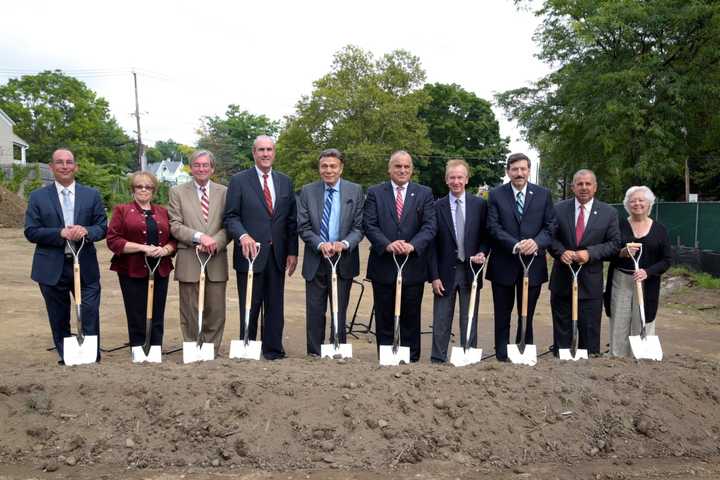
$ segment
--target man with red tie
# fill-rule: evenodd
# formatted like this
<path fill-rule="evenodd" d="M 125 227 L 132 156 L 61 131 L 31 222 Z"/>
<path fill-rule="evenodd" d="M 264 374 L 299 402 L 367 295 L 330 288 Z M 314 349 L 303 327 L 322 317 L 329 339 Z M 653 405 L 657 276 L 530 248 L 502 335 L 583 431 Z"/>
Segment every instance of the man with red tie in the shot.
<path fill-rule="evenodd" d="M 617 211 L 612 207 L 594 198 L 597 188 L 597 179 L 592 171 L 583 169 L 574 174 L 572 185 L 574 198 L 561 201 L 555 205 L 556 229 L 549 251 L 555 260 L 550 278 L 551 304 L 553 323 L 554 351 L 556 355 L 559 349 L 569 349 L 572 339 L 571 313 L 572 275 L 568 265 L 582 265 L 578 278 L 578 319 L 579 349 L 587 349 L 589 355 L 598 355 L 600 351 L 600 331 L 603 295 L 603 261 L 615 256 L 621 248 L 621 239 Z"/>

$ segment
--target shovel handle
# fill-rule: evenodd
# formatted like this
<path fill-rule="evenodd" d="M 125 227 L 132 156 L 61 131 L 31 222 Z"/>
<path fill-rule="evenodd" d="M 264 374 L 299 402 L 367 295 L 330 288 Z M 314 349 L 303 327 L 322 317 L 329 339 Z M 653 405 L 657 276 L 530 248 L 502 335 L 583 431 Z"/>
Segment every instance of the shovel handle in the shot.
<path fill-rule="evenodd" d="M 338 304 L 338 287 L 337 283 L 338 281 L 336 272 L 333 272 L 331 276 L 331 285 L 332 307 L 332 311 L 336 320 L 339 311 Z"/>
<path fill-rule="evenodd" d="M 80 268 L 79 261 L 75 260 L 73 268 L 74 274 L 74 292 L 75 302 L 78 306 L 82 304 L 81 291 L 81 285 Z"/>
<path fill-rule="evenodd" d="M 246 290 L 245 295 L 245 309 L 247 310 L 251 308 L 252 302 L 253 283 L 254 277 L 254 272 L 250 269 L 247 274 Z"/>
<path fill-rule="evenodd" d="M 644 302 L 642 282 L 639 280 L 635 282 L 636 287 L 636 291 L 638 299 L 638 304 L 643 327 L 645 326 L 645 319 Z"/>
<path fill-rule="evenodd" d="M 199 281 L 198 305 L 198 311 L 201 316 L 204 310 L 205 290 L 205 272 L 201 270 Z"/>
<path fill-rule="evenodd" d="M 528 303 L 529 281 L 529 276 L 523 276 L 522 300 L 521 305 L 521 317 L 527 317 L 528 307 Z"/>
<path fill-rule="evenodd" d="M 578 283 L 576 279 L 572 282 L 572 321 L 578 321 Z"/>
<path fill-rule="evenodd" d="M 474 280 L 471 285 L 471 289 L 469 302 L 468 317 L 466 331 L 466 347 L 469 346 L 470 334 L 475 313 L 475 304 L 477 292 L 477 280 Z"/>
<path fill-rule="evenodd" d="M 146 311 L 146 318 L 151 319 L 153 314 L 153 310 L 154 288 L 154 279 L 150 276 L 148 282 L 147 296 Z"/>
<path fill-rule="evenodd" d="M 396 281 L 395 293 L 394 316 L 399 318 L 401 311 L 401 305 L 402 283 L 402 275 L 398 274 Z"/>

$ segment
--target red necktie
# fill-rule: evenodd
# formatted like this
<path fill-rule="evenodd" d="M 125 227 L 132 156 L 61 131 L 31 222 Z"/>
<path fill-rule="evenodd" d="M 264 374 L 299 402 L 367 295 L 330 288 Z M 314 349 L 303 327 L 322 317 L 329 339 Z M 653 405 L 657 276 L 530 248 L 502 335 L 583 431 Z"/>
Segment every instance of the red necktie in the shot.
<path fill-rule="evenodd" d="M 273 213 L 273 209 L 272 198 L 268 184 L 268 174 L 263 174 L 264 184 L 263 190 L 264 196 L 265 201 L 268 212 L 271 216 Z"/>
<path fill-rule="evenodd" d="M 580 245 L 585 229 L 585 218 L 584 211 L 585 207 L 582 205 L 580 205 L 580 210 L 576 224 L 575 232 L 576 236 L 576 245 Z"/>
<path fill-rule="evenodd" d="M 403 203 L 402 191 L 404 187 L 400 186 L 397 187 L 396 204 L 396 210 L 398 218 L 398 220 L 401 220 L 403 209 L 404 201 Z"/>

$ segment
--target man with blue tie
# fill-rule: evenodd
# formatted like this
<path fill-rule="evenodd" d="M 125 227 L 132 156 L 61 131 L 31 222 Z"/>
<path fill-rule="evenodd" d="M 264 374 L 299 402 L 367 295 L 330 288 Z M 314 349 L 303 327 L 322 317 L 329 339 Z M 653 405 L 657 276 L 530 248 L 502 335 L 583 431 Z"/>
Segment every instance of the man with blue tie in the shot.
<path fill-rule="evenodd" d="M 72 242 L 75 249 L 85 240 L 79 255 L 81 278 L 81 316 L 84 335 L 99 337 L 100 275 L 94 243 L 105 238 L 107 227 L 107 218 L 99 192 L 76 182 L 74 178 L 79 168 L 70 149 L 61 148 L 54 151 L 49 166 L 55 180 L 52 184 L 31 192 L 25 217 L 25 237 L 36 245 L 33 258 L 31 278 L 38 283 L 46 305 L 54 343 L 60 358 L 59 363 L 63 364 L 63 339 L 70 336 L 71 301 L 69 296 L 73 293 L 73 255 L 67 243 Z M 97 359 L 99 362 L 100 354 L 98 347 Z"/>
<path fill-rule="evenodd" d="M 325 333 L 327 302 L 331 276 L 331 268 L 327 258 L 341 255 L 337 265 L 338 287 L 338 337 L 341 344 L 346 342 L 346 311 L 353 278 L 359 274 L 359 261 L 358 244 L 363 239 L 362 226 L 363 192 L 361 186 L 341 178 L 344 165 L 344 156 L 338 149 L 328 149 L 321 152 L 318 163 L 321 180 L 305 185 L 300 192 L 298 204 L 298 232 L 305 244 L 302 271 L 306 284 L 306 314 L 307 354 L 319 357 Z"/>
<path fill-rule="evenodd" d="M 533 344 L 533 332 L 532 323 L 535 306 L 543 283 L 548 282 L 548 275 L 545 251 L 551 244 L 555 226 L 555 213 L 549 190 L 529 182 L 530 160 L 524 153 L 513 153 L 507 159 L 506 172 L 511 182 L 490 190 L 488 201 L 488 227 L 492 240 L 492 255 L 487 268 L 486 279 L 492 282 L 495 323 L 495 345 L 497 361 L 508 361 L 507 346 L 509 342 L 511 314 L 517 299 L 518 311 L 522 300 L 522 285 L 523 269 L 518 257 L 519 253 L 527 257 L 526 264 L 532 256 L 536 256 L 529 271 L 528 314 L 525 340 L 526 344 Z M 520 343 L 520 328 L 518 328 L 515 342 Z"/>

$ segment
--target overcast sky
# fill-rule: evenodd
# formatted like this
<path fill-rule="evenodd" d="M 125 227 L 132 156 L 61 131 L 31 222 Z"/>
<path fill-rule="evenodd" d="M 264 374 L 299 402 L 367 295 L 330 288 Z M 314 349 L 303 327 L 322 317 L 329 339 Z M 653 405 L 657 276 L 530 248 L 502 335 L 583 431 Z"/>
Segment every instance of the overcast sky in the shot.
<path fill-rule="evenodd" d="M 396 49 L 405 49 L 420 58 L 429 82 L 455 83 L 489 101 L 496 92 L 526 85 L 549 72 L 549 67 L 535 58 L 536 48 L 531 39 L 539 21 L 531 13 L 517 10 L 511 0 L 459 1 L 367 1 L 362 2 L 322 1 L 265 1 L 261 2 L 197 1 L 59 1 L 13 0 L 4 3 L 0 33 L 0 83 L 6 83 L 11 69 L 32 73 L 47 69 L 62 69 L 85 81 L 88 86 L 107 99 L 118 122 L 129 134 L 135 135 L 134 98 L 131 70 L 138 69 L 143 142 L 149 144 L 170 138 L 183 143 L 194 144 L 200 116 L 223 115 L 228 104 L 235 103 L 245 110 L 277 119 L 292 113 L 299 98 L 312 92 L 312 82 L 329 72 L 333 54 L 347 44 L 354 44 L 378 56 Z M 506 121 L 500 110 L 495 108 L 503 136 L 511 136 L 511 151 L 528 150 L 514 127 Z"/>

